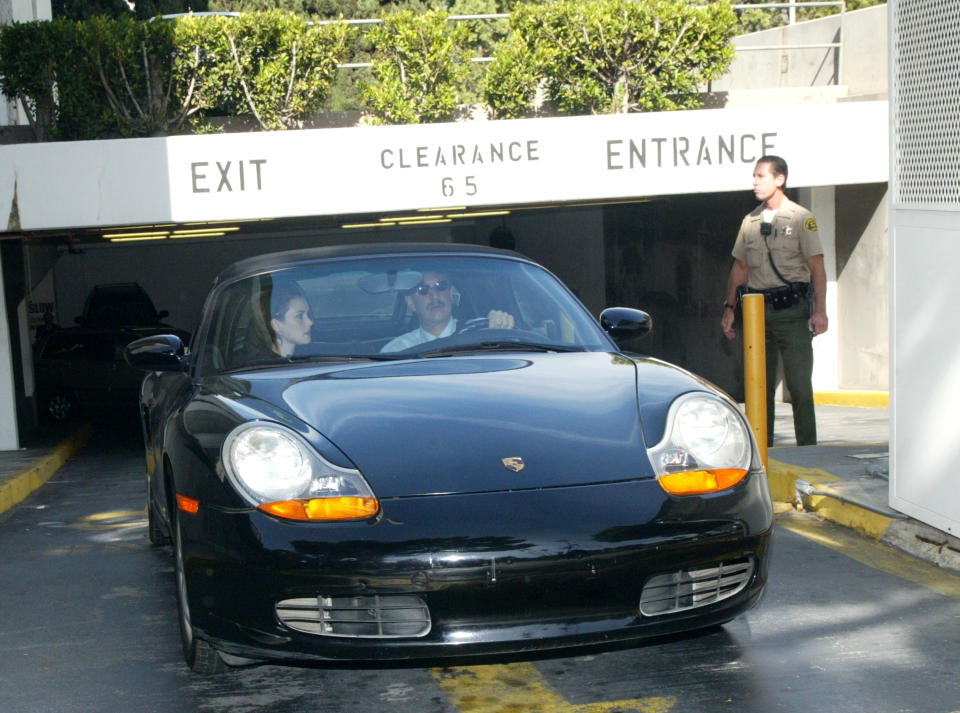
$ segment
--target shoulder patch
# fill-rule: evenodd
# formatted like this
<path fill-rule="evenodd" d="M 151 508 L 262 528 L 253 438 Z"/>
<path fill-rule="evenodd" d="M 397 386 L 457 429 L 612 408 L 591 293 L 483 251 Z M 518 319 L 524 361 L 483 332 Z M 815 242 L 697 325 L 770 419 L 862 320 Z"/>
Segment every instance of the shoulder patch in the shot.
<path fill-rule="evenodd" d="M 806 219 L 804 225 L 804 229 L 809 232 L 818 232 L 818 227 L 815 218 L 810 217 Z"/>

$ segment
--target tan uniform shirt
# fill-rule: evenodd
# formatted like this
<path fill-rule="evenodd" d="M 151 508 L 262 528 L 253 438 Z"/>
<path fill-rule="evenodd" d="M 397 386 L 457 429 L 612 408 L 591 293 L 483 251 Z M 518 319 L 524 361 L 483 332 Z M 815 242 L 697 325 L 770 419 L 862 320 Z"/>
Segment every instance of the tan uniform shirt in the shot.
<path fill-rule="evenodd" d="M 752 289 L 761 290 L 778 287 L 784 284 L 771 266 L 768 254 L 768 246 L 776 267 L 788 282 L 810 282 L 811 278 L 808 263 L 811 257 L 823 254 L 816 221 L 811 212 L 785 197 L 772 221 L 772 228 L 770 236 L 763 236 L 761 232 L 763 205 L 759 206 L 744 218 L 732 252 L 733 257 L 748 264 L 750 271 L 747 286 Z"/>

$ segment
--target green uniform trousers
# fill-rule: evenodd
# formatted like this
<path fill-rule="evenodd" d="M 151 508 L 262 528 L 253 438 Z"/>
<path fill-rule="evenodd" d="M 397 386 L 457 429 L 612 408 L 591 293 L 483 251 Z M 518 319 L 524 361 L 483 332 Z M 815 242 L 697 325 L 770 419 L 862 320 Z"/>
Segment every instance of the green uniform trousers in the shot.
<path fill-rule="evenodd" d="M 774 431 L 774 396 L 776 388 L 778 354 L 782 360 L 785 381 L 792 403 L 795 436 L 797 445 L 817 445 L 816 425 L 812 383 L 813 360 L 812 337 L 808 327 L 809 309 L 806 299 L 798 304 L 782 310 L 775 310 L 769 302 L 765 304 L 766 393 L 767 407 L 767 444 L 772 447 Z"/>

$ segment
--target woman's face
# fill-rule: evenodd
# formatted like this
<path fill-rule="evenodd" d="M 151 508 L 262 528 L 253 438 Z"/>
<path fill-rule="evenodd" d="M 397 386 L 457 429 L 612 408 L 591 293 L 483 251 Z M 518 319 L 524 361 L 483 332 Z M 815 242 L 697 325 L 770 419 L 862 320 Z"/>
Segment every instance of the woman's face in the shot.
<path fill-rule="evenodd" d="M 309 307 L 306 300 L 302 297 L 294 297 L 280 320 L 276 318 L 271 319 L 271 323 L 277 338 L 279 351 L 282 356 L 289 356 L 293 351 L 296 345 L 308 344 L 311 340 L 311 334 L 310 330 L 313 323 L 309 316 Z"/>

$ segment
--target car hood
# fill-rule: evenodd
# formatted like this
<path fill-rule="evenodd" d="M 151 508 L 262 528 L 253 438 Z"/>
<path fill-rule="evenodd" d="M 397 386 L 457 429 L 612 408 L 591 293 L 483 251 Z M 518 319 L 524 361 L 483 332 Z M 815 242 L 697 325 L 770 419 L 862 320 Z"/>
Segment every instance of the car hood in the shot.
<path fill-rule="evenodd" d="M 683 371 L 658 362 L 637 362 L 614 353 L 585 353 L 441 358 L 327 367 L 309 372 L 246 374 L 240 377 L 250 385 L 251 393 L 293 413 L 336 445 L 362 472 L 380 498 L 556 487 L 653 477 L 640 418 L 642 400 L 659 423 L 647 428 L 647 438 L 662 431 L 663 413 L 674 397 L 697 384 Z M 643 373 L 643 382 L 638 390 L 638 373 Z"/>

